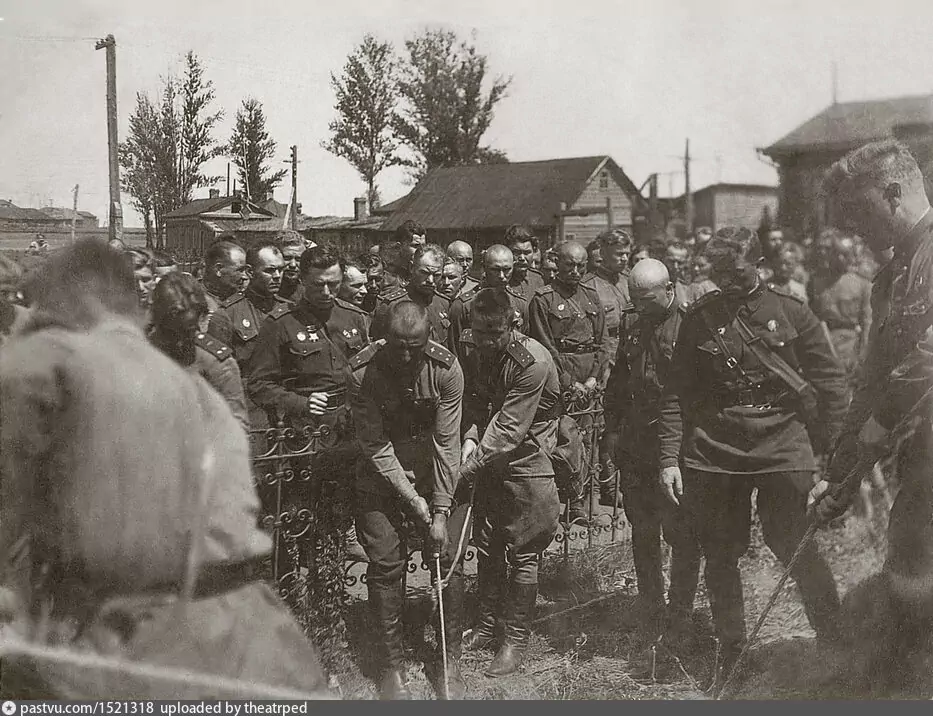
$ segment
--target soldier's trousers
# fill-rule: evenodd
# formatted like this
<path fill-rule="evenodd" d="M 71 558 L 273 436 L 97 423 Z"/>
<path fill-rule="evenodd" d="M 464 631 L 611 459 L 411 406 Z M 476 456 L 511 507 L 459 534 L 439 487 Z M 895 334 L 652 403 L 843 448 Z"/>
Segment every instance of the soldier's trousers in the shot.
<path fill-rule="evenodd" d="M 692 611 L 698 583 L 701 551 L 693 525 L 685 509 L 675 505 L 663 495 L 658 484 L 659 467 L 623 458 L 623 478 L 621 482 L 625 515 L 632 527 L 632 545 L 639 595 L 656 606 L 664 607 L 664 587 L 662 567 L 661 535 L 672 549 L 670 572 L 669 602 L 671 609 L 688 613 Z"/>
<path fill-rule="evenodd" d="M 359 541 L 369 559 L 367 570 L 367 585 L 371 588 L 400 586 L 408 558 L 405 548 L 405 516 L 399 498 L 362 492 L 356 492 L 356 530 Z M 441 556 L 441 565 L 445 574 L 450 569 L 467 512 L 467 502 L 455 504 L 447 521 L 449 541 L 447 549 Z M 454 575 L 462 575 L 463 566 L 462 553 L 454 570 Z M 424 561 L 431 564 L 431 555 L 423 555 Z M 423 527 L 422 535 L 427 536 L 427 527 Z"/>
<path fill-rule="evenodd" d="M 480 563 L 501 574 L 508 567 L 511 571 L 510 583 L 529 585 L 538 584 L 538 560 L 553 539 L 559 526 L 560 502 L 553 476 L 513 478 L 490 469 L 478 476 L 475 503 L 474 542 L 480 555 Z"/>
<path fill-rule="evenodd" d="M 933 427 L 928 420 L 919 427 L 912 438 L 904 442 L 899 451 L 897 462 L 900 487 L 890 513 L 888 532 L 888 549 L 883 571 L 896 606 L 906 624 L 933 620 L 933 470 Z"/>
<path fill-rule="evenodd" d="M 810 472 L 786 472 L 754 476 L 704 472 L 686 469 L 683 473 L 683 502 L 691 514 L 706 561 L 705 576 L 717 635 L 724 645 L 741 644 L 745 639 L 745 618 L 743 593 L 738 561 L 748 549 L 750 540 L 752 490 L 757 487 L 757 506 L 765 542 L 782 563 L 788 563 L 807 529 L 806 500 L 812 481 Z M 802 553 L 792 573 L 801 593 L 808 618 L 819 638 L 835 638 L 839 600 L 832 573 L 812 540 Z"/>

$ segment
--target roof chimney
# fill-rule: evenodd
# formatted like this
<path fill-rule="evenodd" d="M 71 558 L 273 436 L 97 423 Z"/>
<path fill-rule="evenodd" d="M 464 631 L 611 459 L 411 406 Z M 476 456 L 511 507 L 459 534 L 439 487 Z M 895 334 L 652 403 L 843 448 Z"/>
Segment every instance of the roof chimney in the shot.
<path fill-rule="evenodd" d="M 358 197 L 354 199 L 354 221 L 360 221 L 368 217 L 369 213 L 368 212 L 367 201 L 366 197 Z"/>
<path fill-rule="evenodd" d="M 220 193 L 219 189 L 215 189 L 213 188 L 209 190 L 209 198 L 211 199 L 215 199 L 220 197 Z"/>

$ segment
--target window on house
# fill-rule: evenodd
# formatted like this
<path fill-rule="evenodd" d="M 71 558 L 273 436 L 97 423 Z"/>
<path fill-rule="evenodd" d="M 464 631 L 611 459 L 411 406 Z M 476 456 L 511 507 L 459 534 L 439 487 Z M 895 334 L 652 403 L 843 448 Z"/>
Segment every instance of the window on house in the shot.
<path fill-rule="evenodd" d="M 602 190 L 607 190 L 609 187 L 609 174 L 607 171 L 603 171 L 600 175 L 599 182 L 599 188 Z"/>

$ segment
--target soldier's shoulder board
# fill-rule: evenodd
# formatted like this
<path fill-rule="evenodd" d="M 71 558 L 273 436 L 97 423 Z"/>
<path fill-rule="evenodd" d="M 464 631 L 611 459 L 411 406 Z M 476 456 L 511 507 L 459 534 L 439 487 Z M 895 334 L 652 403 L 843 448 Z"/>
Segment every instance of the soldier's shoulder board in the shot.
<path fill-rule="evenodd" d="M 626 314 L 635 314 L 636 310 L 633 303 L 629 303 L 621 308 L 621 313 Z"/>
<path fill-rule="evenodd" d="M 722 294 L 718 288 L 703 295 L 687 305 L 687 313 L 692 314 L 719 301 Z"/>
<path fill-rule="evenodd" d="M 385 340 L 381 339 L 371 343 L 363 349 L 351 357 L 348 362 L 351 370 L 355 371 L 368 364 L 385 344 Z"/>
<path fill-rule="evenodd" d="M 691 310 L 691 308 L 694 302 L 685 302 L 678 305 L 677 310 L 683 315 L 687 315 Z"/>
<path fill-rule="evenodd" d="M 788 299 L 791 299 L 801 305 L 805 305 L 803 298 L 790 292 L 790 291 L 769 284 L 768 288 L 771 292 Z"/>
<path fill-rule="evenodd" d="M 425 348 L 425 354 L 445 365 L 445 367 L 450 368 L 453 364 L 455 360 L 455 355 L 445 347 L 434 341 L 430 340 Z"/>
<path fill-rule="evenodd" d="M 342 308 L 359 314 L 368 315 L 366 311 L 359 307 L 351 303 L 339 298 L 335 298 L 335 303 Z"/>
<path fill-rule="evenodd" d="M 472 329 L 465 329 L 460 333 L 459 342 L 467 344 L 473 344 L 474 342 L 472 331 Z"/>
<path fill-rule="evenodd" d="M 533 268 L 529 267 L 527 270 L 529 274 L 537 275 L 539 277 L 543 280 L 543 275 L 540 270 Z"/>
<path fill-rule="evenodd" d="M 479 291 L 479 284 L 471 288 L 459 296 L 459 300 L 465 303 L 469 301 L 475 297 Z"/>
<path fill-rule="evenodd" d="M 521 300 L 526 301 L 525 297 L 519 292 L 514 289 L 510 286 L 507 286 L 505 290 L 509 294 L 513 297 Z"/>
<path fill-rule="evenodd" d="M 221 306 L 224 308 L 228 308 L 236 304 L 245 299 L 245 293 L 235 293 L 221 302 Z"/>
<path fill-rule="evenodd" d="M 379 298 L 384 301 L 393 301 L 407 295 L 407 289 L 401 286 L 396 286 L 380 293 Z"/>
<path fill-rule="evenodd" d="M 518 340 L 513 340 L 508 344 L 506 351 L 510 357 L 514 359 L 523 368 L 527 368 L 535 362 L 534 357 L 528 349 Z"/>
<path fill-rule="evenodd" d="M 534 293 L 535 296 L 542 295 L 548 295 L 554 292 L 554 287 L 550 285 L 546 285 L 536 289 Z"/>
<path fill-rule="evenodd" d="M 220 341 L 204 333 L 198 333 L 196 337 L 196 345 L 208 352 L 218 360 L 223 361 L 229 358 L 233 355 L 231 348 Z"/>
<path fill-rule="evenodd" d="M 283 302 L 277 304 L 268 315 L 268 318 L 272 320 L 276 320 L 289 313 L 293 309 L 293 304 Z"/>

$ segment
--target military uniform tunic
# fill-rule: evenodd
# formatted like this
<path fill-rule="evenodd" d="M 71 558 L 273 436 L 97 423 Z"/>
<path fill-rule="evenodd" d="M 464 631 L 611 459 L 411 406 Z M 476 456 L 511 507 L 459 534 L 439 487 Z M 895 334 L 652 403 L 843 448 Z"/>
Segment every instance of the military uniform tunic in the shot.
<path fill-rule="evenodd" d="M 190 368 L 206 380 L 226 401 L 238 422 L 248 431 L 250 426 L 247 404 L 241 375 L 231 349 L 207 334 L 199 333 L 196 338 L 196 348 L 195 361 Z"/>
<path fill-rule="evenodd" d="M 508 286 L 516 293 L 522 297 L 527 301 L 530 301 L 535 292 L 545 284 L 543 275 L 537 269 L 529 268 L 523 277 L 519 277 L 514 271 Z"/>
<path fill-rule="evenodd" d="M 627 278 L 623 273 L 615 277 L 601 268 L 597 268 L 595 272 L 584 276 L 583 282 L 592 286 L 596 291 L 603 308 L 605 316 L 607 338 L 606 342 L 610 364 L 614 364 L 624 320 L 623 313 L 631 304 Z"/>
<path fill-rule="evenodd" d="M 368 344 L 368 316 L 360 309 L 337 298 L 328 317 L 318 317 L 306 302 L 301 302 L 289 309 L 274 310 L 262 327 L 248 367 L 247 390 L 251 398 L 265 411 L 283 413 L 292 419 L 306 423 L 312 419 L 308 406 L 308 397 L 315 392 L 328 392 L 328 415 L 345 412 L 346 385 L 349 374 L 349 358 Z"/>
<path fill-rule="evenodd" d="M 291 303 L 272 296 L 259 295 L 255 291 L 247 290 L 246 294 L 237 294 L 228 301 L 222 310 L 230 321 L 232 328 L 231 347 L 240 370 L 244 372 L 258 341 L 259 331 L 267 316 L 277 309 L 290 307 Z"/>
<path fill-rule="evenodd" d="M 204 286 L 208 307 L 208 312 L 201 326 L 204 331 L 228 346 L 233 342 L 233 326 L 225 311 L 227 307 L 242 299 L 243 293 L 235 293 L 223 299 L 209 291 L 206 285 Z"/>
<path fill-rule="evenodd" d="M 840 441 L 830 466 L 830 481 L 842 481 L 857 459 L 857 436 L 866 419 L 872 417 L 883 427 L 892 430 L 933 386 L 933 253 L 933 210 L 898 244 L 893 258 L 875 278 L 871 297 L 873 321 L 863 372 L 848 414 Z M 920 422 L 915 431 L 898 447 L 897 468 L 900 487 L 889 516 L 888 553 L 883 570 L 899 611 L 915 624 L 928 611 L 931 598 L 929 587 L 933 578 L 933 495 L 930 488 L 930 466 L 933 461 L 933 429 L 929 403 L 919 412 Z"/>
<path fill-rule="evenodd" d="M 472 316 L 472 304 L 476 295 L 484 286 L 476 285 L 474 289 L 465 293 L 454 299 L 450 306 L 449 316 L 450 324 L 448 335 L 448 348 L 456 354 L 459 354 L 459 342 L 462 332 L 471 328 Z M 505 288 L 517 322 L 516 330 L 520 332 L 527 330 L 527 301 L 510 288 Z"/>
<path fill-rule="evenodd" d="M 381 296 L 377 304 L 372 320 L 370 331 L 370 337 L 374 340 L 384 338 L 387 330 L 387 324 L 388 312 L 391 305 L 400 301 L 410 301 L 426 307 L 431 328 L 431 339 L 445 346 L 448 342 L 450 300 L 437 293 L 433 294 L 431 301 L 426 306 L 420 297 L 416 297 L 406 288 L 400 287 Z"/>
<path fill-rule="evenodd" d="M 836 352 L 846 369 L 851 381 L 854 377 L 867 344 L 872 321 L 871 300 L 871 283 L 855 272 L 851 271 L 829 280 L 814 279 L 810 285 L 813 295 L 813 299 L 810 304 L 813 311 L 827 326 Z"/>
<path fill-rule="evenodd" d="M 539 288 L 529 304 L 529 334 L 550 352 L 557 366 L 562 389 L 568 389 L 575 382 L 583 383 L 591 377 L 600 380 L 609 359 L 605 315 L 596 290 L 582 283 L 572 290 L 556 282 L 552 285 Z"/>
<path fill-rule="evenodd" d="M 514 331 L 505 354 L 491 360 L 484 359 L 473 347 L 472 331 L 466 330 L 461 336 L 465 381 L 468 388 L 464 397 L 464 438 L 477 442 L 476 449 L 461 469 L 461 478 L 477 480 L 478 524 L 488 523 L 474 535 L 481 550 L 506 550 L 520 569 L 531 570 L 533 561 L 550 543 L 557 529 L 560 506 L 550 455 L 556 445 L 558 416 L 560 412 L 560 386 L 555 365 L 547 350 L 535 340 Z"/>

